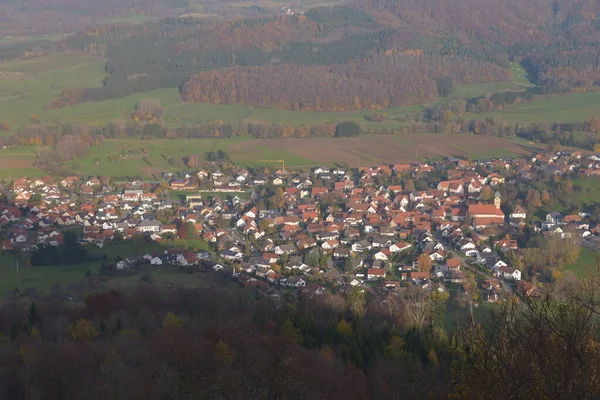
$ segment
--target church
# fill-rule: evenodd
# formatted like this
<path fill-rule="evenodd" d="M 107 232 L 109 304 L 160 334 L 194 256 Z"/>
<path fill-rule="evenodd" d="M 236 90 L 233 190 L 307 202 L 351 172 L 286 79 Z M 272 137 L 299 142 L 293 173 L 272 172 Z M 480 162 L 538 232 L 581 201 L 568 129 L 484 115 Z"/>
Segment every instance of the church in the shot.
<path fill-rule="evenodd" d="M 468 215 L 473 219 L 473 227 L 476 229 L 482 229 L 491 226 L 504 224 L 505 220 L 505 214 L 500 210 L 501 200 L 500 193 L 496 192 L 494 200 L 494 204 L 471 204 L 468 208 Z"/>

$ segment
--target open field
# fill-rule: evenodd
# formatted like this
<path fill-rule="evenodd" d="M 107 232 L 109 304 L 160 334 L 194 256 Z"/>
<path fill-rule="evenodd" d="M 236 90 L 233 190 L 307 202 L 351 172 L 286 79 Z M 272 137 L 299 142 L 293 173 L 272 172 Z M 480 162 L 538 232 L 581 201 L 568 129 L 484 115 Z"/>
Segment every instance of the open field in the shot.
<path fill-rule="evenodd" d="M 572 93 L 559 95 L 528 103 L 515 106 L 505 110 L 474 114 L 473 118 L 481 119 L 497 117 L 509 123 L 538 123 L 561 122 L 569 123 L 572 122 L 583 122 L 589 118 L 600 114 L 600 92 L 591 92 L 589 93 Z"/>
<path fill-rule="evenodd" d="M 566 201 L 560 202 L 557 208 L 560 211 L 566 211 L 574 207 L 575 208 L 580 210 L 585 208 L 588 204 L 600 201 L 600 181 L 596 178 L 572 179 L 573 191 Z"/>
<path fill-rule="evenodd" d="M 600 275 L 600 253 L 594 251 L 586 247 L 582 247 L 580 255 L 578 259 L 575 263 L 566 265 L 563 267 L 564 271 L 572 271 L 574 275 L 580 278 L 585 277 L 590 275 Z"/>
<path fill-rule="evenodd" d="M 96 61 L 88 56 L 75 55 L 53 55 L 27 60 L 19 60 L 7 62 L 0 64 L 0 117 L 0 121 L 8 124 L 10 129 L 2 134 L 9 134 L 30 123 L 31 115 L 37 115 L 42 122 L 51 122 L 56 120 L 52 116 L 52 111 L 60 111 L 47 109 L 47 105 L 53 100 L 58 98 L 62 90 L 72 87 L 99 86 L 104 75 L 104 61 Z"/>
<path fill-rule="evenodd" d="M 512 74 L 512 79 L 515 84 L 527 87 L 533 86 L 531 82 L 528 78 L 528 74 L 527 73 L 520 64 L 511 61 L 510 66 Z"/>
<path fill-rule="evenodd" d="M 419 159 L 437 158 L 448 156 L 459 156 L 475 159 L 499 157 L 515 157 L 530 153 L 537 148 L 532 145 L 498 137 L 465 135 L 402 134 L 400 135 L 365 135 L 358 138 L 331 138 L 279 139 L 255 139 L 247 137 L 237 137 L 222 139 L 170 140 L 166 139 L 141 140 L 135 139 L 108 139 L 100 146 L 92 148 L 90 154 L 70 163 L 78 173 L 85 175 L 136 176 L 147 176 L 164 171 L 173 171 L 182 170 L 183 166 L 174 166 L 168 163 L 168 158 L 179 158 L 197 154 L 201 159 L 206 151 L 225 150 L 236 164 L 244 166 L 269 165 L 279 166 L 259 160 L 285 159 L 287 169 L 303 169 L 321 165 L 332 165 L 336 163 L 346 163 L 353 167 L 384 162 L 404 162 Z M 123 150 L 143 150 L 147 150 L 147 161 L 140 158 L 123 159 L 119 156 Z"/>

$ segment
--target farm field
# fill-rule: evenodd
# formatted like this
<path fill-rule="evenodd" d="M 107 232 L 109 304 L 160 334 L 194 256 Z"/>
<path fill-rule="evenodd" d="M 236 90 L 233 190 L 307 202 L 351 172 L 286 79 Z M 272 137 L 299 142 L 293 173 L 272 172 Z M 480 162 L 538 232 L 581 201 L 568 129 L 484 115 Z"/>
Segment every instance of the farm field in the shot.
<path fill-rule="evenodd" d="M 593 116 L 600 114 L 600 92 L 590 92 L 588 93 L 572 93 L 559 95 L 528 103 L 515 106 L 505 110 L 476 114 L 473 115 L 478 119 L 492 118 L 497 117 L 506 122 L 513 123 L 537 123 L 560 122 L 568 123 L 575 122 L 582 122 Z"/>
<path fill-rule="evenodd" d="M 278 166 L 278 163 L 268 163 L 259 160 L 285 159 L 287 169 L 304 169 L 319 165 L 332 165 L 336 163 L 346 163 L 352 167 L 383 162 L 402 162 L 420 159 L 436 158 L 448 156 L 459 156 L 475 159 L 498 157 L 515 157 L 530 153 L 537 148 L 500 137 L 451 134 L 446 135 L 424 134 L 401 134 L 399 135 L 366 135 L 356 138 L 331 138 L 279 139 L 256 139 L 248 137 L 237 137 L 222 139 L 203 139 L 181 140 L 155 139 L 149 140 L 127 139 L 108 139 L 100 146 L 92 148 L 90 154 L 69 163 L 74 170 L 83 175 L 133 176 L 149 176 L 165 171 L 177 171 L 185 167 L 168 164 L 168 159 L 196 155 L 202 159 L 206 151 L 225 150 L 232 161 L 241 166 L 272 165 Z M 146 161 L 142 158 L 121 157 L 122 151 L 139 151 L 146 150 Z"/>

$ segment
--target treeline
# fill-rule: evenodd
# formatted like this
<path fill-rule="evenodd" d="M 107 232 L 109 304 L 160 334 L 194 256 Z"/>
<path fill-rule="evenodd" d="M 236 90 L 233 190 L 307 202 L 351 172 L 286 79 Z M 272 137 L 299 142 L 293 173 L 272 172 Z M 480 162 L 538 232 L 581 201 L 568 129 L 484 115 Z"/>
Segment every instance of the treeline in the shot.
<path fill-rule="evenodd" d="M 493 307 L 485 320 L 468 321 L 454 333 L 444 329 L 445 296 L 410 286 L 404 294 L 391 294 L 376 300 L 355 289 L 346 294 L 296 295 L 286 292 L 277 301 L 255 289 L 238 290 L 225 274 L 209 274 L 201 277 L 210 284 L 204 289 L 159 289 L 151 284 L 142 284 L 130 292 L 91 290 L 81 302 L 66 301 L 70 295 L 58 289 L 26 306 L 9 298 L 0 309 L 0 327 L 7 339 L 0 357 L 0 395 L 8 400 L 38 397 L 51 400 L 75 398 L 148 399 L 180 398 L 237 399 L 277 398 L 293 399 L 402 399 L 457 398 L 469 400 L 487 398 L 492 391 L 495 399 L 511 400 L 516 392 L 524 398 L 590 399 L 600 397 L 600 385 L 595 378 L 600 372 L 598 343 L 600 336 L 594 320 L 599 311 L 594 292 L 598 283 L 564 286 L 562 302 L 549 297 L 514 299 Z"/>
<path fill-rule="evenodd" d="M 38 249 L 31 254 L 30 262 L 32 266 L 72 265 L 77 264 L 81 264 L 90 260 L 91 256 L 83 246 L 77 242 L 77 234 L 72 231 L 66 231 L 64 234 L 64 238 L 63 243 L 58 246 L 44 245 L 40 245 Z"/>
<path fill-rule="evenodd" d="M 297 110 L 340 111 L 395 107 L 429 101 L 439 96 L 438 89 L 443 90 L 445 96 L 450 94 L 453 80 L 459 83 L 470 83 L 486 81 L 500 81 L 508 79 L 508 71 L 493 64 L 461 59 L 398 54 L 376 56 L 343 64 L 307 67 L 292 64 L 258 67 L 244 67 L 206 72 L 192 76 L 181 88 L 182 98 L 186 101 L 233 104 L 242 104 L 257 107 L 273 107 Z M 447 79 L 436 82 L 436 78 L 445 76 L 450 75 Z"/>

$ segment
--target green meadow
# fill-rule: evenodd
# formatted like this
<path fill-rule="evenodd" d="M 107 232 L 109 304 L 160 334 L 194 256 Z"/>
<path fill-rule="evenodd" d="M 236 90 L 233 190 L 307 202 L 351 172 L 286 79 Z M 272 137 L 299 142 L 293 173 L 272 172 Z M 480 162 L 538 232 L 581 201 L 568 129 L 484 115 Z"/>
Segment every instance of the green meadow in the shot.
<path fill-rule="evenodd" d="M 473 115 L 478 119 L 492 118 L 497 117 L 509 123 L 538 123 L 561 122 L 567 123 L 578 122 L 582 122 L 591 117 L 600 115 L 600 92 L 591 92 L 587 93 L 569 93 L 546 98 L 532 102 L 514 106 L 501 111 L 495 111 Z"/>
<path fill-rule="evenodd" d="M 565 265 L 563 268 L 564 271 L 571 271 L 576 276 L 580 278 L 589 276 L 600 275 L 600 253 L 594 251 L 586 247 L 582 247 L 580 255 L 578 259 L 575 263 Z"/>

